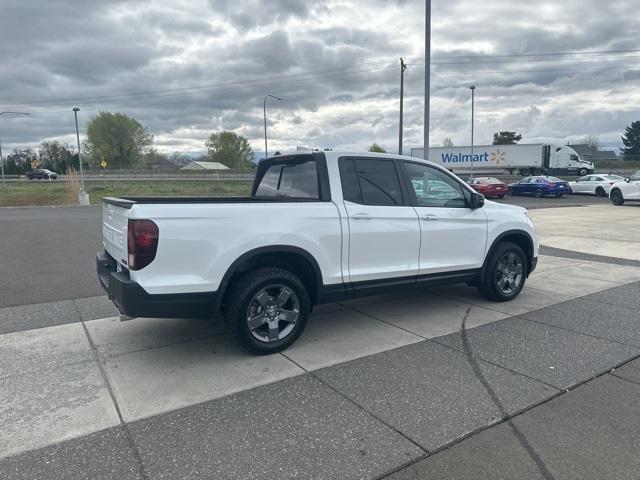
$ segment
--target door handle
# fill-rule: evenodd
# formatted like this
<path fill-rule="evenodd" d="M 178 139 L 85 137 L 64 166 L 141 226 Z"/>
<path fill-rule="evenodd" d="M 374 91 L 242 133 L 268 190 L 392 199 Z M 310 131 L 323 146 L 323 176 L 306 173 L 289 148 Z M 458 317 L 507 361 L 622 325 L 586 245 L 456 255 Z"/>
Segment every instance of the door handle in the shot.
<path fill-rule="evenodd" d="M 355 220 L 370 220 L 371 218 L 369 214 L 365 213 L 356 213 L 358 214 L 354 214 L 351 218 Z"/>
<path fill-rule="evenodd" d="M 422 216 L 421 218 L 426 221 L 435 221 L 439 218 L 437 216 L 429 214 Z"/>

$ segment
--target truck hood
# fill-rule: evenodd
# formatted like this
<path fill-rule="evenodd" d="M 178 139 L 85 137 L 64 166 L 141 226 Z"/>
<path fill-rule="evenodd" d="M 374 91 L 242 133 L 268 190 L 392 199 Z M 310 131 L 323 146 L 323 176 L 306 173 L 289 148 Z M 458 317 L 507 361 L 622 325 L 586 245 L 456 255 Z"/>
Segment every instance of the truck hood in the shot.
<path fill-rule="evenodd" d="M 519 206 L 500 203 L 493 201 L 485 199 L 485 203 L 483 208 L 491 209 L 493 211 L 497 211 L 502 210 L 506 212 L 507 211 L 511 213 L 519 213 L 517 212 L 523 213 L 528 210 Z"/>

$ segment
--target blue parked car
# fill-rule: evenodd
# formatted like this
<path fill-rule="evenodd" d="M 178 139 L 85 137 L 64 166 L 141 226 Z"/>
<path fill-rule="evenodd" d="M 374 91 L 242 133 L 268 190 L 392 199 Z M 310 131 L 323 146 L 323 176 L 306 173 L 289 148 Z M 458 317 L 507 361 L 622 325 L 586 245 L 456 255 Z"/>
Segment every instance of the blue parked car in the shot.
<path fill-rule="evenodd" d="M 568 183 L 555 177 L 545 176 L 532 176 L 530 177 L 526 177 L 515 183 L 509 184 L 508 192 L 513 195 L 533 195 L 538 198 L 544 197 L 546 195 L 555 195 L 555 197 L 560 197 L 571 192 Z"/>

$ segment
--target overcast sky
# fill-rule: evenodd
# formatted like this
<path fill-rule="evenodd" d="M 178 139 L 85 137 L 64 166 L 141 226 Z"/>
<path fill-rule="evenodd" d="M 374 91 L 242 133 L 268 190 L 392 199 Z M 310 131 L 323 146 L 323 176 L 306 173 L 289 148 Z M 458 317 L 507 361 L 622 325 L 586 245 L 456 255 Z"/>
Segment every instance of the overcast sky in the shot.
<path fill-rule="evenodd" d="M 16 109 L 32 114 L 25 118 L 0 116 L 0 133 L 6 153 L 13 147 L 33 147 L 46 138 L 75 143 L 72 106 L 79 106 L 81 135 L 87 120 L 102 110 L 123 112 L 136 118 L 154 134 L 157 148 L 165 152 L 203 149 L 207 134 L 225 129 L 247 136 L 259 157 L 263 151 L 262 103 L 265 94 L 281 95 L 283 102 L 268 101 L 270 149 L 290 149 L 300 145 L 360 150 L 375 142 L 397 152 L 399 77 L 398 57 L 406 57 L 405 148 L 422 143 L 424 64 L 424 1 L 409 0 L 182 0 L 160 1 L 106 0 L 0 0 L 0 110 Z M 523 134 L 523 142 L 574 142 L 586 135 L 597 135 L 604 145 L 619 146 L 622 129 L 633 120 L 640 120 L 640 52 L 573 55 L 522 55 L 564 52 L 616 52 L 640 49 L 638 0 L 574 0 L 515 2 L 511 0 L 432 0 L 432 50 L 431 145 L 439 145 L 449 136 L 457 146 L 470 143 L 470 84 L 476 84 L 476 144 L 490 143 L 494 131 L 509 129 Z"/>

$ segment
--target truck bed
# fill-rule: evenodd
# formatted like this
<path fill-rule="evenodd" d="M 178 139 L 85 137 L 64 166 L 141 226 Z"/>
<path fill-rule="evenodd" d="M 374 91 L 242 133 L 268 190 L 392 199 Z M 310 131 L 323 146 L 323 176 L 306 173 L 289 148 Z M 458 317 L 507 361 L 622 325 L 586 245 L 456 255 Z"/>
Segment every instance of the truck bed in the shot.
<path fill-rule="evenodd" d="M 187 204 L 230 203 L 281 203 L 304 202 L 316 202 L 319 200 L 299 198 L 301 199 L 280 197 L 280 198 L 249 196 L 138 196 L 132 197 L 107 197 L 103 198 L 103 203 L 114 205 L 124 208 L 130 208 L 136 204 Z"/>

